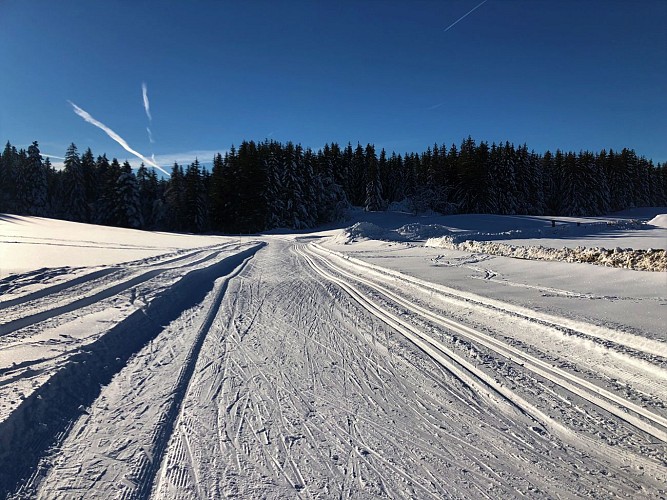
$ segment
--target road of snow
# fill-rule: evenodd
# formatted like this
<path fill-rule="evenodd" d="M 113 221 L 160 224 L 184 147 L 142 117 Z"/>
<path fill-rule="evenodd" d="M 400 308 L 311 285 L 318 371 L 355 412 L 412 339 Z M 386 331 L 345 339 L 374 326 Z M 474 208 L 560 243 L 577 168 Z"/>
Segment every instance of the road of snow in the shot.
<path fill-rule="evenodd" d="M 285 236 L 201 241 L 202 246 L 123 263 L 116 261 L 62 273 L 49 269 L 10 276 L 1 283 L 8 292 L 0 297 L 0 491 L 12 497 L 65 498 L 421 498 L 472 497 L 476 498 L 610 496 L 658 497 L 667 493 L 667 346 L 659 321 L 626 319 L 624 327 L 581 309 L 569 315 L 542 295 L 548 287 L 558 299 L 588 304 L 600 302 L 573 286 L 551 282 L 536 288 L 509 286 L 524 293 L 510 297 L 442 283 L 434 272 L 461 270 L 437 265 L 423 252 L 419 270 L 397 259 L 381 258 L 377 245 L 338 246 L 333 239 Z M 659 312 L 661 302 L 651 300 L 650 284 L 656 274 L 592 267 L 598 272 L 634 273 L 649 280 L 649 286 L 636 284 L 626 292 Z"/>

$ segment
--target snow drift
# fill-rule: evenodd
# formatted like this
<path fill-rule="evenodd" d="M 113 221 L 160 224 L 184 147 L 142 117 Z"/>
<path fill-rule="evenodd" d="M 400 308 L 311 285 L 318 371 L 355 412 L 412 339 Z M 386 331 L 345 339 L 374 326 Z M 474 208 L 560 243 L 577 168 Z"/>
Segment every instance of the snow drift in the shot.
<path fill-rule="evenodd" d="M 667 251 L 663 249 L 644 249 L 620 248 L 608 249 L 601 247 L 552 248 L 539 245 L 518 245 L 498 243 L 503 240 L 530 239 L 588 236 L 605 232 L 646 229 L 648 225 L 640 220 L 580 223 L 555 223 L 554 227 L 544 228 L 522 228 L 496 232 L 464 231 L 453 231 L 444 225 L 412 223 L 393 229 L 386 229 L 370 222 L 359 222 L 343 231 L 347 242 L 369 239 L 403 242 L 420 242 L 425 240 L 424 246 L 510 257 L 523 259 L 553 261 L 589 263 L 606 266 L 649 271 L 667 271 Z M 667 227 L 667 216 L 660 215 L 649 221 L 650 226 Z"/>

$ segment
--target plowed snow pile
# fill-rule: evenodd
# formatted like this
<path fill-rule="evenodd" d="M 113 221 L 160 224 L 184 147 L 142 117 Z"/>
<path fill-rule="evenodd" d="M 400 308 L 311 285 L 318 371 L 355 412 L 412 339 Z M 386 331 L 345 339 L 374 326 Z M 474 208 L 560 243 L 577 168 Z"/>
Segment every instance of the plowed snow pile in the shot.
<path fill-rule="evenodd" d="M 667 228 L 667 214 L 660 214 L 655 217 L 649 221 L 648 222 L 650 225 L 663 228 Z"/>
<path fill-rule="evenodd" d="M 552 248 L 540 245 L 520 245 L 499 243 L 500 240 L 555 238 L 575 238 L 580 235 L 588 237 L 601 233 L 611 233 L 630 230 L 643 230 L 650 226 L 667 227 L 667 215 L 659 215 L 646 224 L 638 220 L 597 222 L 570 224 L 559 224 L 549 228 L 522 228 L 496 232 L 454 231 L 442 225 L 413 223 L 402 226 L 396 229 L 386 229 L 370 222 L 359 222 L 345 230 L 346 239 L 350 242 L 366 239 L 372 239 L 402 242 L 420 242 L 426 240 L 423 246 L 524 259 L 554 261 L 589 263 L 611 267 L 650 271 L 667 271 L 667 251 L 663 249 L 644 249 L 620 248 L 608 249 L 601 247 Z"/>

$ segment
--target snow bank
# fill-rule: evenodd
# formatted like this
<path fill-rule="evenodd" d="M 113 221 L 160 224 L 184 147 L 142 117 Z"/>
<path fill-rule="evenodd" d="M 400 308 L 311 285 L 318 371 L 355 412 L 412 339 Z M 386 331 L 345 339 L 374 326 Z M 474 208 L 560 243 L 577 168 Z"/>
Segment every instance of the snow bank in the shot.
<path fill-rule="evenodd" d="M 524 246 L 500 243 L 501 240 L 530 239 L 588 236 L 596 233 L 643 229 L 651 226 L 638 220 L 583 223 L 561 223 L 549 228 L 523 228 L 497 232 L 460 231 L 454 232 L 442 225 L 413 223 L 402 226 L 396 229 L 386 229 L 370 222 L 359 222 L 344 230 L 346 243 L 367 239 L 406 242 L 425 241 L 425 246 L 525 259 L 536 260 L 591 263 L 603 266 L 652 271 L 667 271 L 667 251 L 663 249 L 640 249 L 622 248 L 608 249 L 599 247 L 553 248 L 536 245 Z M 649 224 L 667 228 L 667 215 L 660 215 L 652 220 Z"/>
<path fill-rule="evenodd" d="M 438 238 L 452 233 L 447 227 L 437 224 L 430 224 L 412 223 L 404 225 L 396 229 L 386 229 L 370 222 L 358 222 L 344 230 L 346 241 L 351 242 L 365 239 L 369 239 L 393 241 L 419 241 L 426 240 L 430 238 Z"/>
<path fill-rule="evenodd" d="M 592 248 L 581 247 L 571 248 L 551 248 L 540 246 L 518 246 L 488 241 L 478 241 L 468 240 L 457 244 L 448 238 L 433 238 L 426 241 L 425 246 L 451 249 L 469 252 L 510 257 L 523 259 L 553 261 L 589 263 L 611 267 L 650 271 L 667 271 L 667 250 L 620 248 L 610 249 L 596 247 Z"/>
<path fill-rule="evenodd" d="M 375 239 L 391 241 L 416 241 L 437 238 L 446 238 L 448 243 L 456 244 L 468 241 L 492 241 L 518 239 L 557 238 L 561 237 L 586 236 L 603 232 L 625 230 L 647 229 L 647 224 L 637 220 L 629 221 L 610 221 L 579 223 L 567 223 L 557 222 L 555 226 L 546 228 L 526 227 L 496 232 L 468 231 L 453 231 L 446 226 L 435 224 L 409 223 L 395 229 L 387 229 L 370 222 L 358 222 L 344 230 L 349 242 L 365 239 Z"/>
<path fill-rule="evenodd" d="M 654 226 L 663 228 L 667 228 L 667 214 L 659 214 L 649 221 L 648 220 L 648 224 Z"/>

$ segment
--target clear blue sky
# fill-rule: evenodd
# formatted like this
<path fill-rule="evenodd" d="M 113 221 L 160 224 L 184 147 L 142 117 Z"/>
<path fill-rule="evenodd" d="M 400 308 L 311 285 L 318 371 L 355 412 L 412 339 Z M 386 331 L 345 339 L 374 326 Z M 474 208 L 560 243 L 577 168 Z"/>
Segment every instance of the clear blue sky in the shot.
<path fill-rule="evenodd" d="M 445 29 L 479 4 L 481 0 L 393 1 L 178 1 L 3 0 L 0 5 L 0 139 L 22 148 L 38 139 L 43 153 L 62 157 L 68 144 L 139 163 L 101 130 L 76 115 L 68 99 L 123 137 L 132 148 L 166 166 L 176 158 L 185 164 L 195 156 L 209 162 L 214 151 L 223 151 L 245 139 L 292 141 L 317 149 L 327 142 L 370 142 L 391 152 L 422 151 L 429 145 L 458 143 L 469 134 L 478 140 L 525 142 L 538 152 L 558 148 L 572 150 L 629 147 L 659 163 L 667 160 L 667 0 L 488 0 L 453 27 Z M 142 101 L 142 81 L 147 85 L 152 121 L 149 125 Z M 146 127 L 150 125 L 155 143 L 150 143 Z"/>

